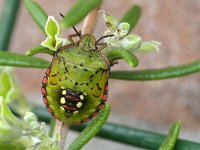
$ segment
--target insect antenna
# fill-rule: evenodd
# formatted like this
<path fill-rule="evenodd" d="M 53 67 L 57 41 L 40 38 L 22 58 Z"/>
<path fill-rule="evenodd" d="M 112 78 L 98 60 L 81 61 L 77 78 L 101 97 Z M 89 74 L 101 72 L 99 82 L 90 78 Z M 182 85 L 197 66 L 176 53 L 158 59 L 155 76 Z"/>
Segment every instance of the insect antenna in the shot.
<path fill-rule="evenodd" d="M 78 32 L 76 28 L 73 26 L 72 27 L 76 33 L 79 37 L 81 40 L 81 36 L 80 32 Z"/>
<path fill-rule="evenodd" d="M 96 42 L 97 43 L 103 39 L 105 38 L 115 36 L 113 34 L 111 35 L 106 35 L 99 38 Z"/>
<path fill-rule="evenodd" d="M 77 36 L 78 35 L 80 39 L 81 37 L 81 33 L 77 31 L 77 30 L 73 25 L 72 27 L 74 30 Z M 61 12 L 60 15 L 62 18 L 65 18 L 63 14 Z"/>
<path fill-rule="evenodd" d="M 65 18 L 63 14 L 61 12 L 60 15 L 62 18 Z"/>

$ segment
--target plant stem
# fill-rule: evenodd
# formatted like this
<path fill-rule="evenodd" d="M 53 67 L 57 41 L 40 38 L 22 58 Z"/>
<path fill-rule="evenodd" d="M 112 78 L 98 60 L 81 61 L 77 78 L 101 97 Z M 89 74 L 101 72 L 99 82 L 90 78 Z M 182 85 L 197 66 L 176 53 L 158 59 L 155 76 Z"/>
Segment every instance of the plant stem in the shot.
<path fill-rule="evenodd" d="M 101 7 L 98 7 L 96 8 L 87 15 L 85 19 L 83 24 L 82 31 L 81 30 L 82 34 L 89 34 L 93 33 L 95 25 L 96 25 L 96 23 L 98 16 L 99 8 Z"/>
<path fill-rule="evenodd" d="M 106 123 L 100 131 L 96 136 L 109 140 L 110 140 L 121 143 L 148 149 L 153 150 L 158 149 L 166 137 L 166 135 L 154 132 L 147 131 L 122 125 L 111 123 Z M 200 149 L 200 143 L 190 141 L 181 139 L 178 139 L 177 143 L 175 147 L 176 150 L 191 150 Z M 40 106 L 34 106 L 32 111 L 38 116 L 39 121 L 44 121 L 49 124 L 51 117 L 51 115 L 47 112 L 45 108 Z M 77 131 L 81 131 L 89 124 L 85 124 L 83 125 L 74 125 L 70 126 L 70 129 Z"/>
<path fill-rule="evenodd" d="M 171 67 L 169 67 L 157 69 L 140 70 L 136 71 L 112 71 L 110 77 L 112 79 L 129 80 L 138 80 L 142 81 L 149 80 L 158 80 L 172 78 L 179 77 L 191 74 L 200 71 L 200 60 L 199 60 L 194 61 L 194 62 L 183 65 Z"/>
<path fill-rule="evenodd" d="M 56 124 L 56 131 L 59 133 L 60 137 L 60 150 L 64 150 L 65 148 L 65 143 L 67 136 L 67 135 L 69 128 L 69 124 L 59 121 L 57 121 Z"/>
<path fill-rule="evenodd" d="M 84 24 L 82 28 L 82 33 L 84 34 L 88 33 L 86 34 L 91 34 L 93 32 L 95 24 L 96 24 L 97 17 L 98 15 L 99 7 L 95 9 L 88 14 L 84 21 Z M 69 125 L 68 124 L 63 122 L 57 121 L 56 128 L 57 132 L 58 131 L 60 135 L 60 150 L 64 150 L 65 146 L 65 143 L 67 135 L 69 129 Z"/>

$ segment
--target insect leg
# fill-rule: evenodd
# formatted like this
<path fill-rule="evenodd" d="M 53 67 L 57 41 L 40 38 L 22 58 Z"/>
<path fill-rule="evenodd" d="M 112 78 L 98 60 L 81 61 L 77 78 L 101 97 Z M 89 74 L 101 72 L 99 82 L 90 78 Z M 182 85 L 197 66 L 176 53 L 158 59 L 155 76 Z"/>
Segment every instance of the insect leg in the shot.
<path fill-rule="evenodd" d="M 100 51 L 106 47 L 108 45 L 105 43 L 98 43 L 95 45 L 100 46 L 98 49 Z"/>

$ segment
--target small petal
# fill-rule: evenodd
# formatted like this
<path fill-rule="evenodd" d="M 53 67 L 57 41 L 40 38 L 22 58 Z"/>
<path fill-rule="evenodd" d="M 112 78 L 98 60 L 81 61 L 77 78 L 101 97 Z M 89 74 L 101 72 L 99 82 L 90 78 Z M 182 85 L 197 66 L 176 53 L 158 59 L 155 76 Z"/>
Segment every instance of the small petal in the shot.
<path fill-rule="evenodd" d="M 59 26 L 57 22 L 53 16 L 49 16 L 45 26 L 45 31 L 48 36 L 55 36 L 59 34 Z"/>
<path fill-rule="evenodd" d="M 53 38 L 51 37 L 47 37 L 46 40 L 41 43 L 41 45 L 50 49 L 51 50 L 55 51 L 55 46 L 53 44 Z M 56 42 L 56 41 L 55 40 L 55 42 Z"/>
<path fill-rule="evenodd" d="M 56 36 L 55 40 L 56 38 L 56 43 L 55 50 L 59 49 L 58 48 L 63 46 L 64 45 L 70 44 L 70 43 L 67 39 L 59 38 Z"/>
<path fill-rule="evenodd" d="M 117 29 L 118 22 L 117 19 L 113 16 L 110 15 L 103 10 L 101 10 L 99 11 L 103 13 L 103 17 L 106 23 L 106 26 L 111 34 L 112 33 Z"/>
<path fill-rule="evenodd" d="M 159 46 L 162 44 L 159 42 L 155 41 L 151 41 L 149 42 L 145 42 L 141 44 L 141 47 L 136 51 L 142 52 L 146 52 L 157 51 L 158 53 L 159 49 Z"/>
<path fill-rule="evenodd" d="M 125 22 L 121 23 L 120 23 L 118 27 L 118 30 L 117 30 L 119 34 L 119 36 L 120 38 L 126 36 L 128 34 L 130 27 L 129 23 Z"/>
<path fill-rule="evenodd" d="M 29 123 L 35 121 L 37 121 L 37 118 L 35 114 L 31 112 L 26 112 L 26 113 L 23 119 L 24 122 Z"/>
<path fill-rule="evenodd" d="M 134 50 L 140 47 L 141 39 L 141 37 L 137 35 L 130 35 L 126 36 L 126 37 L 122 39 L 121 43 L 122 47 L 128 50 Z"/>

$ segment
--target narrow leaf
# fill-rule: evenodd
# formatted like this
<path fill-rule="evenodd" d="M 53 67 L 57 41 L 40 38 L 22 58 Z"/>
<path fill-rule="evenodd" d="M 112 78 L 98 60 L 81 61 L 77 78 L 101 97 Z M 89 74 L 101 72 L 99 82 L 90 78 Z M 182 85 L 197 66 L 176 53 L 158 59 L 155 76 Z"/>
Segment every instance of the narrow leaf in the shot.
<path fill-rule="evenodd" d="M 84 145 L 88 143 L 90 139 L 94 137 L 99 131 L 105 123 L 110 113 L 110 105 L 107 103 L 104 108 L 96 118 L 89 123 L 87 127 L 83 130 L 79 136 L 79 137 L 76 138 L 69 147 L 68 150 L 80 150 Z"/>
<path fill-rule="evenodd" d="M 9 45 L 11 35 L 12 35 L 13 28 L 15 24 L 15 20 L 17 15 L 18 9 L 21 1 L 19 0 L 5 0 L 2 2 L 4 2 L 1 10 L 0 23 L 0 50 L 4 50 L 6 51 Z"/>
<path fill-rule="evenodd" d="M 112 63 L 117 60 L 119 59 L 123 59 L 132 67 L 136 67 L 139 63 L 139 61 L 137 57 L 133 54 L 127 50 L 126 50 L 122 48 L 117 48 L 113 49 L 105 53 L 106 56 L 111 63 Z"/>
<path fill-rule="evenodd" d="M 0 141 L 0 149 L 3 150 L 25 150 L 26 148 L 27 147 L 18 141 L 12 141 L 6 142 L 2 141 L 4 142 Z"/>
<path fill-rule="evenodd" d="M 39 58 L 31 57 L 25 55 L 13 53 L 4 52 L 0 52 L 0 66 L 12 66 L 19 67 L 36 68 L 45 68 L 49 67 L 50 63 L 47 61 Z"/>
<path fill-rule="evenodd" d="M 52 56 L 54 55 L 54 51 L 50 50 L 47 48 L 43 46 L 40 45 L 29 49 L 26 53 L 27 56 L 31 56 L 35 55 L 39 53 L 46 53 Z"/>
<path fill-rule="evenodd" d="M 169 132 L 167 136 L 160 147 L 159 150 L 174 150 L 174 148 L 176 144 L 178 137 L 180 131 L 181 125 L 180 121 L 178 121 L 174 123 L 170 129 Z"/>
<path fill-rule="evenodd" d="M 169 67 L 158 69 L 154 69 L 135 71 L 111 71 L 111 73 L 110 78 L 112 79 L 129 80 L 139 80 L 143 81 L 148 80 L 156 80 L 172 78 L 183 76 L 197 72 L 199 72 L 200 70 L 200 60 L 198 60 L 189 64 L 182 65 L 173 67 Z"/>
<path fill-rule="evenodd" d="M 139 20 L 141 14 L 141 10 L 140 6 L 137 5 L 133 5 L 126 13 L 123 18 L 122 18 L 120 22 L 128 22 L 130 24 L 130 28 L 129 32 L 131 32 L 131 30 L 135 27 Z"/>
<path fill-rule="evenodd" d="M 146 52 L 157 51 L 158 53 L 159 49 L 159 46 L 162 44 L 160 42 L 154 41 L 151 41 L 147 42 L 143 42 L 140 47 L 140 48 L 135 51 L 140 52 Z"/>
<path fill-rule="evenodd" d="M 82 0 L 78 0 L 75 4 L 69 11 L 65 16 L 65 17 L 61 23 L 61 26 L 64 27 L 70 27 L 75 25 L 81 21 L 90 11 L 97 7 L 101 4 L 102 0 L 86 0 L 88 1 Z"/>
<path fill-rule="evenodd" d="M 46 12 L 43 10 L 39 4 L 32 0 L 24 0 L 25 5 L 28 11 L 33 18 L 36 23 L 37 23 L 41 30 L 45 33 L 45 27 L 48 16 Z"/>
<path fill-rule="evenodd" d="M 9 125 L 13 127 L 14 124 L 17 128 L 22 129 L 23 125 L 21 121 L 16 118 L 5 103 L 2 98 L 1 96 L 0 98 L 0 106 L 1 110 L 0 108 L 1 112 L 0 111 L 1 115 L 1 120 L 6 122 Z"/>
<path fill-rule="evenodd" d="M 114 123 L 106 123 L 104 125 L 96 136 L 109 140 L 129 145 L 140 147 L 145 149 L 156 150 L 157 150 L 162 143 L 166 136 L 162 134 L 150 131 L 146 131 L 144 130 L 126 126 Z M 175 149 L 178 150 L 193 150 L 200 149 L 200 143 L 190 141 L 181 139 L 178 139 Z M 46 111 L 45 107 L 38 106 L 34 106 L 33 108 L 33 112 L 37 115 L 39 120 L 42 121 L 49 123 L 52 118 L 50 114 Z M 75 131 L 81 131 L 88 125 L 86 124 L 82 125 L 71 125 L 70 128 L 71 129 Z"/>

